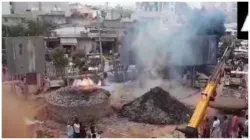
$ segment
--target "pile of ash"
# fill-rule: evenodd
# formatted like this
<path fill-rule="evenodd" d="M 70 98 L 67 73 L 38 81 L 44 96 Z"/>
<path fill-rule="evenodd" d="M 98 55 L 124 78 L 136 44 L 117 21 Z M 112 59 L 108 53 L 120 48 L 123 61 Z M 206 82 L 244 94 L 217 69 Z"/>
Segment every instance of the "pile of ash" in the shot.
<path fill-rule="evenodd" d="M 192 112 L 193 111 L 175 98 L 170 95 L 170 94 L 159 87 L 155 87 L 148 92 L 146 93 L 142 96 L 129 103 L 124 105 L 122 108 L 121 112 L 121 116 L 127 117 L 131 119 L 132 121 L 141 122 L 152 124 L 180 124 L 188 121 L 188 119 Z"/>

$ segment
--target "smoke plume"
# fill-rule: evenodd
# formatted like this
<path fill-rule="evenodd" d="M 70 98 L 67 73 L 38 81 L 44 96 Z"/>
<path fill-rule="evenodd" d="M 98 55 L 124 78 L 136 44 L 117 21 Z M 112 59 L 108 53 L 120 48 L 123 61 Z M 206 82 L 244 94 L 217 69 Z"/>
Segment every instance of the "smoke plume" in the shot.
<path fill-rule="evenodd" d="M 123 38 L 123 42 L 121 58 L 122 58 L 123 64 L 128 65 L 130 60 L 132 56 L 128 54 L 132 50 L 135 54 L 135 58 L 136 64 L 141 68 L 145 68 L 150 70 L 155 71 L 160 68 L 170 65 L 174 66 L 175 65 L 183 66 L 192 65 L 199 65 L 199 61 L 196 56 L 197 56 L 200 50 L 194 49 L 193 44 L 191 40 L 197 38 L 202 35 L 216 35 L 219 39 L 221 35 L 222 36 L 225 30 L 224 23 L 224 17 L 222 13 L 218 10 L 214 9 L 210 11 L 194 9 L 186 15 L 182 15 L 179 17 L 185 18 L 186 23 L 180 26 L 179 27 L 178 21 L 175 23 L 168 26 L 168 29 L 164 29 L 161 23 L 161 19 L 157 19 L 157 18 L 146 21 L 138 21 L 134 22 L 131 28 L 127 29 L 125 37 Z M 171 17 L 168 19 L 175 19 L 175 17 Z M 181 8 L 175 10 L 182 10 Z M 186 13 L 184 11 L 180 13 Z"/>

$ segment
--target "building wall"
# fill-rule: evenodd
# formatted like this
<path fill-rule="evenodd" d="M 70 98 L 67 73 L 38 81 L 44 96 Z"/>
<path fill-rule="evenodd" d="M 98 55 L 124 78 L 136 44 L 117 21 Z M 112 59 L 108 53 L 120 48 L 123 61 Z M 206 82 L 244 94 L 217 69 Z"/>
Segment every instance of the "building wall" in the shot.
<path fill-rule="evenodd" d="M 107 14 L 105 18 L 105 19 L 110 20 L 118 19 L 122 16 L 121 15 L 117 10 L 111 9 L 112 10 L 107 10 L 105 11 Z"/>
<path fill-rule="evenodd" d="M 131 17 L 133 20 L 146 21 L 151 21 L 153 20 L 158 22 L 163 25 L 162 26 L 166 27 L 171 24 L 177 24 L 180 17 L 177 12 L 178 11 L 177 6 L 179 5 L 186 4 L 182 2 L 137 2 L 136 5 L 136 9 L 134 13 L 133 13 Z M 179 8 L 179 12 L 180 11 L 184 9 Z"/>
<path fill-rule="evenodd" d="M 3 25 L 14 26 L 24 22 L 24 18 L 18 18 L 14 17 L 16 18 L 12 17 L 2 17 L 2 23 Z"/>
<path fill-rule="evenodd" d="M 6 45 L 7 59 L 8 68 L 11 73 L 22 74 L 36 72 L 40 73 L 44 72 L 45 66 L 45 56 L 44 41 L 43 37 L 8 37 L 10 38 L 6 38 L 5 45 Z"/>
<path fill-rule="evenodd" d="M 49 23 L 56 24 L 65 24 L 66 22 L 66 17 L 61 15 L 56 16 L 58 15 L 43 15 L 38 17 L 40 18 L 38 19 L 42 19 L 40 20 L 45 21 Z"/>
<path fill-rule="evenodd" d="M 77 49 L 84 50 L 85 50 L 86 53 L 89 53 L 94 45 L 93 41 L 90 39 L 78 39 L 78 45 Z"/>
<path fill-rule="evenodd" d="M 38 8 L 38 2 L 12 2 L 12 8 L 14 11 L 14 13 L 20 13 L 26 11 L 28 9 L 32 9 L 30 8 L 34 7 Z"/>
<path fill-rule="evenodd" d="M 12 7 L 14 11 L 14 13 L 21 13 L 26 11 L 27 9 L 32 10 L 32 9 L 34 10 L 38 10 L 42 11 L 46 13 L 50 13 L 56 6 L 59 11 L 60 9 L 64 11 L 66 15 L 70 15 L 69 7 L 68 2 L 59 2 L 61 3 L 57 2 L 12 2 Z"/>
<path fill-rule="evenodd" d="M 6 15 L 11 14 L 11 7 L 9 2 L 2 2 L 2 15 Z"/>
<path fill-rule="evenodd" d="M 97 21 L 95 21 L 91 19 L 76 18 L 69 18 L 69 23 L 75 25 L 77 25 L 82 26 L 80 25 L 85 26 L 90 25 L 96 22 Z"/>

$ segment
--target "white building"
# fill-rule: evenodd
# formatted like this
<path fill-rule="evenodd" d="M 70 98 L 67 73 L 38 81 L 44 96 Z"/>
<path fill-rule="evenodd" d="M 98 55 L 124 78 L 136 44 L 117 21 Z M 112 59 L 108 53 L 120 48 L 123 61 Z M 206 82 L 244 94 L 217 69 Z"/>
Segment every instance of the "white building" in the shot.
<path fill-rule="evenodd" d="M 9 2 L 2 2 L 2 15 L 6 15 L 11 14 L 11 6 Z"/>
<path fill-rule="evenodd" d="M 10 6 L 11 6 L 11 10 L 13 10 L 13 13 L 16 14 L 21 14 L 26 12 L 39 11 L 43 13 L 49 13 L 54 10 L 61 11 L 65 11 L 65 14 L 68 15 L 70 14 L 69 7 L 69 6 L 68 2 L 9 2 Z"/>
<path fill-rule="evenodd" d="M 180 20 L 183 16 L 183 15 L 178 13 L 181 13 L 177 11 L 184 11 L 188 8 L 187 3 L 181 2 L 137 2 L 136 4 L 136 8 L 135 12 L 132 16 L 131 18 L 134 20 L 145 21 L 158 21 L 161 25 L 161 26 L 165 28 L 165 27 L 169 28 L 170 26 L 171 25 L 184 24 L 180 22 L 182 20 Z M 185 7 L 185 9 L 183 8 L 182 10 L 182 7 Z"/>

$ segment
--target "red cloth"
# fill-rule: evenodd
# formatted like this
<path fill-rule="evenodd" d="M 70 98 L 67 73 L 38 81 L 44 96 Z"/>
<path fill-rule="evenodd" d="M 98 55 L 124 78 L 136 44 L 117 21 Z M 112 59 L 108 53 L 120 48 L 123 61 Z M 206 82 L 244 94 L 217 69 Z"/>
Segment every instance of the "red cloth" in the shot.
<path fill-rule="evenodd" d="M 235 115 L 232 120 L 232 131 L 237 132 L 238 130 L 239 120 L 238 116 Z"/>

